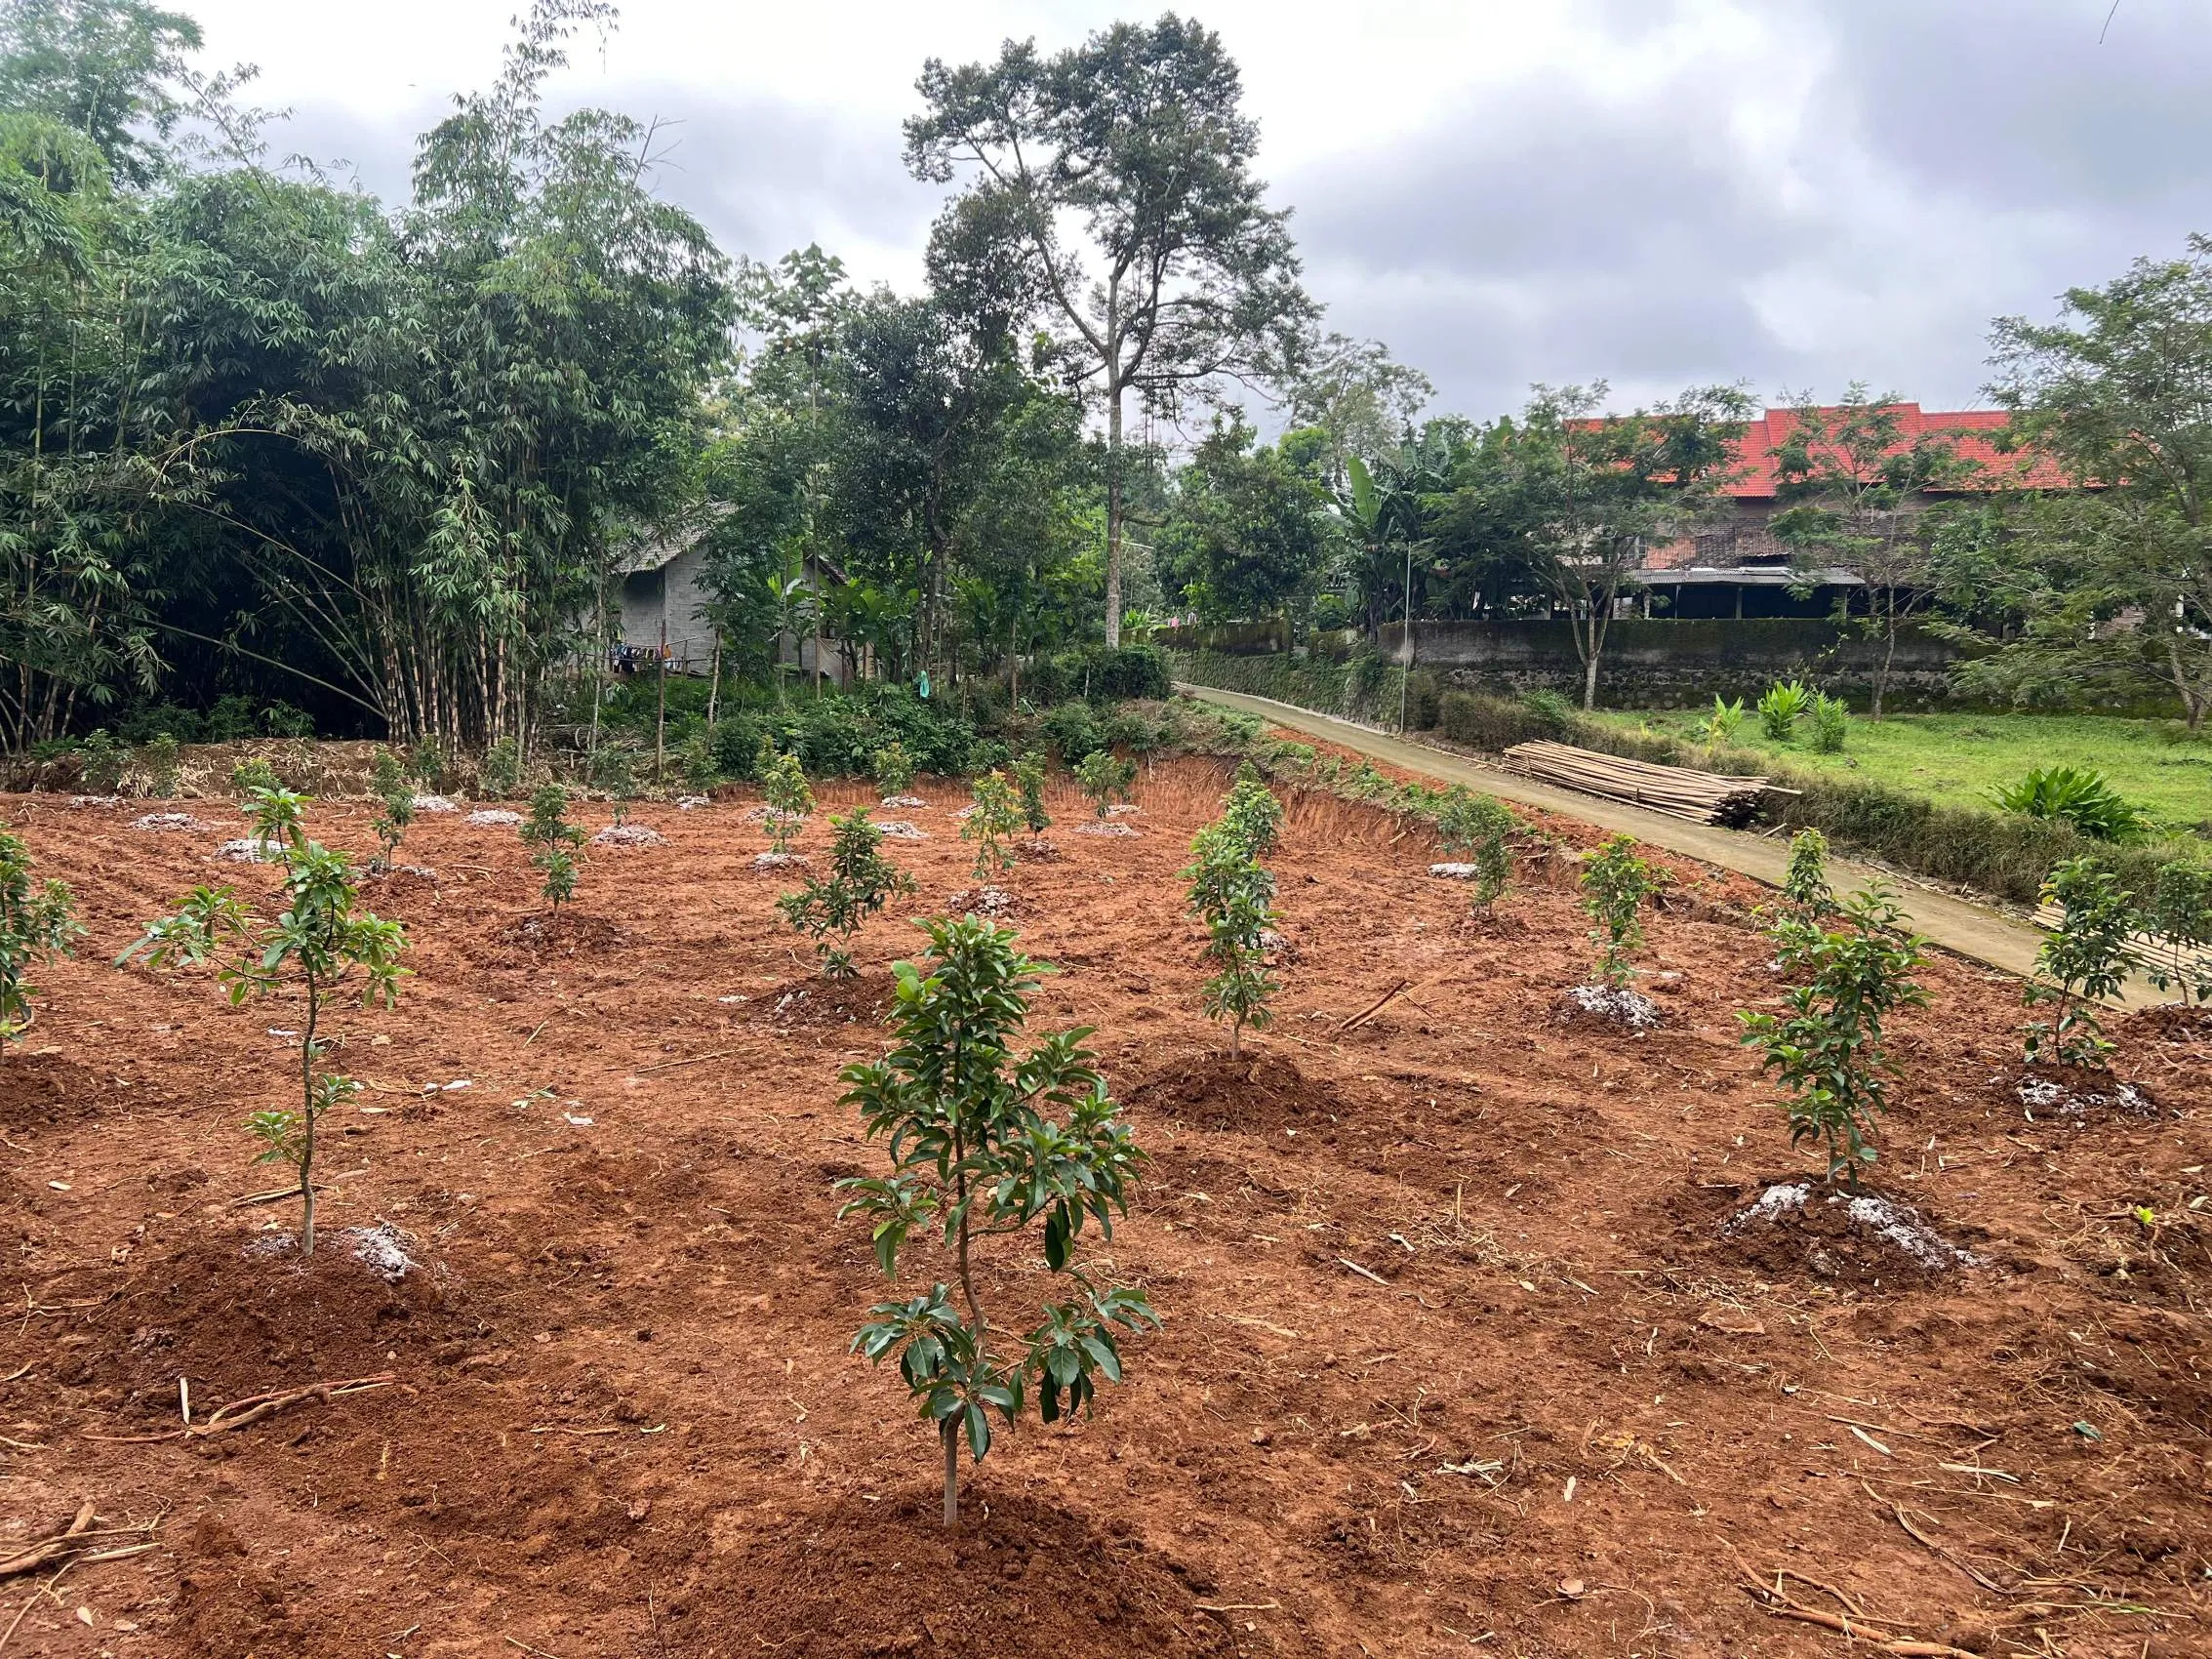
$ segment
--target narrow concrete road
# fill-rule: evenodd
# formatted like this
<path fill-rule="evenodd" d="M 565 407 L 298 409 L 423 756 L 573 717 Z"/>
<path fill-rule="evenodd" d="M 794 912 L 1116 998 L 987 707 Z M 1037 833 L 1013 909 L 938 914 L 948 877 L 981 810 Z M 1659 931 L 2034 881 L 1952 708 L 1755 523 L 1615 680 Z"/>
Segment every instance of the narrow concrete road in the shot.
<path fill-rule="evenodd" d="M 1177 690 L 1325 740 L 1395 767 L 1559 814 L 1780 886 L 1789 849 L 1786 840 L 1700 824 L 1536 781 L 1349 721 L 1270 699 L 1179 682 Z M 1998 911 L 1839 857 L 1830 863 L 1836 886 L 1847 888 L 1880 878 L 1888 880 L 1914 928 L 1939 946 L 1972 959 L 2025 978 L 2032 974 L 2042 932 Z M 2129 987 L 2127 1005 L 2146 1006 L 2159 999 L 2146 983 L 2139 981 Z"/>

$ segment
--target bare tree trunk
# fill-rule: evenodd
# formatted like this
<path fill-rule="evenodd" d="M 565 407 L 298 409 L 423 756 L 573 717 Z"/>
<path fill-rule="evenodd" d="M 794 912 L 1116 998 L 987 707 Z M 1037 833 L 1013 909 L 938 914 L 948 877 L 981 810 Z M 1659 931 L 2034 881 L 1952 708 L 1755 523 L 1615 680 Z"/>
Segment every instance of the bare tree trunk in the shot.
<path fill-rule="evenodd" d="M 657 688 L 658 700 L 656 733 L 655 782 L 657 789 L 664 781 L 667 661 L 667 647 L 664 618 L 660 627 L 660 649 L 657 664 Z"/>
<path fill-rule="evenodd" d="M 1108 397 L 1107 544 L 1106 555 L 1105 639 L 1108 649 L 1118 648 L 1120 642 L 1122 599 L 1123 479 L 1122 475 L 1123 421 L 1120 384 L 1109 383 Z"/>
<path fill-rule="evenodd" d="M 313 1068 L 314 1045 L 319 1013 L 319 996 L 315 979 L 311 971 L 306 978 L 307 1012 L 302 1034 L 303 1137 L 302 1161 L 300 1166 L 302 1218 L 301 1252 L 302 1259 L 312 1257 L 315 1241 L 315 1200 L 313 1177 L 316 1119 L 314 1108 Z"/>
<path fill-rule="evenodd" d="M 941 1425 L 944 1455 L 944 1499 L 943 1523 L 948 1529 L 956 1526 L 958 1518 L 958 1417 L 947 1417 Z"/>
<path fill-rule="evenodd" d="M 706 712 L 706 719 L 709 726 L 714 724 L 717 716 L 722 641 L 721 630 L 717 625 L 714 631 L 711 665 L 709 700 Z"/>

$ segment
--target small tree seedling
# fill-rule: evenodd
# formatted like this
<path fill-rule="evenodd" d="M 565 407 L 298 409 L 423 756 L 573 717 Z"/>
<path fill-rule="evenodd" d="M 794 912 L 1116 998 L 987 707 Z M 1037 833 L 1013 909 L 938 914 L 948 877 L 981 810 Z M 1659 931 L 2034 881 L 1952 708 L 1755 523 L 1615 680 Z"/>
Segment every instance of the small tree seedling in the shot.
<path fill-rule="evenodd" d="M 1783 943 L 1783 971 L 1803 980 L 1787 993 L 1789 1017 L 1742 1010 L 1743 1042 L 1761 1051 L 1763 1069 L 1774 1073 L 1790 1098 L 1784 1102 L 1793 1147 L 1813 1140 L 1826 1142 L 1830 1184 L 1841 1173 L 1855 1190 L 1860 1169 L 1875 1162 L 1877 1123 L 1886 1105 L 1886 1082 L 1898 1072 L 1883 1049 L 1883 1019 L 1897 1007 L 1925 1005 L 1928 993 L 1910 976 L 1924 963 L 1927 939 L 1898 933 L 1904 913 L 1889 892 L 1877 886 L 1828 909 L 1843 925 L 1830 931 L 1808 916 Z"/>
<path fill-rule="evenodd" d="M 881 1060 L 848 1067 L 840 1075 L 870 1138 L 885 1138 L 893 1167 L 887 1178 L 851 1178 L 838 1184 L 850 1195 L 838 1213 L 870 1221 L 876 1257 L 887 1277 L 896 1281 L 902 1251 L 918 1231 L 938 1232 L 952 1258 L 959 1297 L 942 1280 L 923 1295 L 877 1304 L 851 1345 L 876 1363 L 893 1356 L 921 1416 L 937 1427 L 943 1454 L 945 1525 L 957 1524 L 960 1441 L 979 1464 L 992 1445 L 991 1412 L 1011 1426 L 1032 1396 L 1047 1424 L 1092 1406 L 1099 1380 L 1123 1376 L 1116 1330 L 1139 1332 L 1159 1322 L 1140 1288 L 1101 1285 L 1075 1259 L 1087 1221 L 1108 1238 L 1143 1160 L 1078 1028 L 1048 1036 L 1026 1054 L 1017 1052 L 1041 966 L 1015 950 L 1015 933 L 971 917 L 920 923 L 931 942 L 926 964 L 896 963 L 895 1047 Z M 975 1253 L 985 1238 L 1021 1235 L 1041 1219 L 1043 1263 L 1073 1281 L 1068 1300 L 1044 1305 L 1042 1321 L 1025 1333 L 990 1323 L 978 1294 Z"/>
<path fill-rule="evenodd" d="M 258 756 L 248 756 L 235 763 L 229 776 L 230 788 L 242 803 L 256 790 L 280 788 L 281 782 L 270 763 L 264 758 Z"/>
<path fill-rule="evenodd" d="M 914 763 L 901 742 L 895 740 L 874 753 L 871 759 L 873 777 L 882 797 L 888 799 L 908 794 L 915 775 Z"/>
<path fill-rule="evenodd" d="M 36 989 L 24 975 L 34 964 L 72 954 L 75 941 L 87 931 L 76 921 L 73 897 L 67 886 L 58 879 L 34 880 L 27 846 L 19 836 L 0 829 L 0 1055 L 4 1055 L 6 1043 L 31 1027 Z"/>
<path fill-rule="evenodd" d="M 584 840 L 583 830 L 566 822 L 567 790 L 558 783 L 547 783 L 533 792 L 529 816 L 518 830 L 521 840 L 533 850 L 531 862 L 543 874 L 541 894 L 557 913 L 558 906 L 574 898 L 578 880 L 578 868 L 574 851 Z"/>
<path fill-rule="evenodd" d="M 809 880 L 800 891 L 781 896 L 777 906 L 792 927 L 814 939 L 827 978 L 848 978 L 856 974 L 849 949 L 851 938 L 869 917 L 880 912 L 893 895 L 913 891 L 913 880 L 881 853 L 882 833 L 868 819 L 865 808 L 856 808 L 849 814 L 831 819 L 833 832 L 827 876 Z"/>
<path fill-rule="evenodd" d="M 2137 921 L 2130 893 L 2120 887 L 2117 878 L 2094 858 L 2081 856 L 2057 865 L 2042 889 L 2042 903 L 2060 907 L 2063 920 L 2038 951 L 2036 975 L 2023 992 L 2026 1007 L 2053 1006 L 2050 1019 L 2031 1021 L 2024 1029 L 2024 1056 L 2030 1066 L 2045 1061 L 2102 1069 L 2113 1045 L 2105 1038 L 2097 1010 L 2100 1000 L 2118 993 L 2133 967 L 2132 935 Z"/>
<path fill-rule="evenodd" d="M 774 854 L 787 856 L 793 839 L 815 809 L 816 802 L 802 765 L 796 753 L 776 753 L 764 739 L 760 769 L 766 815 L 763 822 Z"/>
<path fill-rule="evenodd" d="M 612 803 L 613 823 L 619 828 L 625 823 L 628 809 L 637 792 L 635 752 L 621 744 L 607 744 L 598 749 L 592 758 L 592 782 L 594 787 L 608 794 Z"/>
<path fill-rule="evenodd" d="M 2151 903 L 2144 916 L 2147 930 L 2163 942 L 2146 967 L 2158 991 L 2175 990 L 2178 1001 L 2212 1002 L 2212 867 L 2177 860 L 2159 867 Z"/>
<path fill-rule="evenodd" d="M 993 875 L 1011 870 L 1016 862 L 1011 840 L 1024 822 L 1017 798 L 1003 773 L 995 770 L 975 780 L 971 808 L 960 829 L 961 839 L 976 843 L 977 851 L 972 872 L 977 881 L 987 881 Z"/>
<path fill-rule="evenodd" d="M 172 733 L 164 732 L 156 735 L 140 752 L 147 774 L 149 793 L 159 798 L 170 798 L 176 796 L 180 785 L 181 761 L 180 742 Z"/>
<path fill-rule="evenodd" d="M 317 1074 L 316 1062 L 329 1045 L 318 1030 L 328 998 L 357 970 L 363 977 L 362 1004 L 391 1006 L 396 999 L 404 936 L 400 923 L 354 910 L 358 893 L 347 858 L 306 837 L 301 818 L 305 797 L 279 790 L 260 790 L 253 799 L 256 840 L 276 848 L 283 871 L 281 911 L 271 920 L 253 915 L 231 889 L 195 888 L 174 914 L 150 925 L 143 937 L 116 958 L 119 967 L 139 957 L 160 970 L 225 957 L 218 975 L 233 1005 L 297 985 L 303 1001 L 300 1108 L 255 1112 L 246 1127 L 264 1147 L 256 1161 L 284 1162 L 297 1172 L 302 1203 L 301 1254 L 312 1255 L 315 1241 L 314 1162 L 317 1119 L 359 1087 L 342 1074 Z"/>
<path fill-rule="evenodd" d="M 1106 819 L 1111 806 L 1129 800 L 1136 774 L 1135 762 L 1118 758 L 1109 749 L 1100 749 L 1085 756 L 1074 770 L 1077 781 L 1087 798 L 1092 801 L 1097 818 Z"/>
<path fill-rule="evenodd" d="M 387 750 L 380 750 L 373 767 L 373 784 L 381 799 L 382 811 L 371 825 L 382 845 L 376 868 L 388 872 L 392 868 L 396 850 L 413 820 L 415 791 L 399 760 Z"/>
<path fill-rule="evenodd" d="M 94 730 L 84 741 L 79 751 L 80 783 L 88 792 L 104 795 L 116 793 L 123 777 L 129 753 L 105 728 Z"/>
<path fill-rule="evenodd" d="M 1257 861 L 1270 857 L 1280 843 L 1284 812 L 1280 799 L 1273 793 L 1257 768 L 1248 760 L 1241 763 L 1225 802 L 1221 822 L 1250 859 Z"/>
<path fill-rule="evenodd" d="M 1589 936 L 1600 952 L 1595 975 L 1615 990 L 1624 989 L 1634 973 L 1627 958 L 1643 944 L 1641 908 L 1665 886 L 1665 875 L 1635 854 L 1635 841 L 1625 833 L 1608 838 L 1588 855 L 1580 881 L 1583 910 L 1597 924 Z"/>
<path fill-rule="evenodd" d="M 1496 798 L 1456 786 L 1447 791 L 1436 809 L 1435 828 L 1440 846 L 1452 858 L 1471 863 L 1475 870 L 1473 905 L 1486 911 L 1507 889 L 1511 873 L 1510 836 L 1521 828 L 1518 819 Z"/>
<path fill-rule="evenodd" d="M 435 792 L 443 780 L 445 769 L 443 753 L 435 738 L 425 734 L 417 741 L 409 754 L 407 764 L 408 775 L 425 790 Z"/>
<path fill-rule="evenodd" d="M 1217 970 L 1202 989 L 1202 1005 L 1209 1018 L 1230 1022 L 1230 1059 L 1241 1058 L 1241 1031 L 1248 1026 L 1263 1031 L 1272 1020 L 1268 1002 L 1277 986 L 1266 962 L 1266 936 L 1280 918 L 1272 908 L 1275 886 L 1271 874 L 1249 854 L 1243 829 L 1225 818 L 1201 830 L 1192 842 L 1193 862 L 1182 872 L 1188 886 L 1188 908 L 1204 921 L 1210 937 L 1206 954 Z"/>
<path fill-rule="evenodd" d="M 1032 749 L 1014 762 L 1014 780 L 1019 795 L 1022 819 L 1030 835 L 1039 835 L 1053 823 L 1045 804 L 1046 764 L 1044 754 Z"/>

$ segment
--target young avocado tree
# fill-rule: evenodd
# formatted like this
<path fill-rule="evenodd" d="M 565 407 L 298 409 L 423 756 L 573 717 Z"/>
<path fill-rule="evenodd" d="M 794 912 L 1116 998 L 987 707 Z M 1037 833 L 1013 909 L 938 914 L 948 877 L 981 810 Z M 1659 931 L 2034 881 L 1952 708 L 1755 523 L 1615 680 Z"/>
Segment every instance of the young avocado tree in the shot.
<path fill-rule="evenodd" d="M 1486 912 L 1505 892 L 1512 871 L 1509 836 L 1520 828 L 1519 820 L 1496 798 L 1468 789 L 1465 786 L 1454 786 L 1444 796 L 1436 811 L 1435 828 L 1439 844 L 1448 855 L 1474 865 L 1474 908 Z"/>
<path fill-rule="evenodd" d="M 795 753 L 775 753 L 764 740 L 760 768 L 766 813 L 763 822 L 775 857 L 789 857 L 791 843 L 807 818 L 815 811 L 816 802 L 799 757 Z"/>
<path fill-rule="evenodd" d="M 961 838 L 977 844 L 973 874 L 977 881 L 987 881 L 993 875 L 1011 870 L 1017 861 L 1010 840 L 1023 822 L 1019 803 L 1003 773 L 995 770 L 976 780 L 972 793 L 972 805 L 960 828 Z"/>
<path fill-rule="evenodd" d="M 2119 886 L 2116 876 L 2091 856 L 2080 856 L 2055 866 L 2041 892 L 2042 903 L 2060 908 L 2063 920 L 2038 951 L 2036 975 L 2023 992 L 2026 1007 L 2052 1005 L 2051 1019 L 2031 1021 L 2024 1029 L 2024 1057 L 2031 1066 L 2046 1061 L 2103 1070 L 2113 1044 L 2104 1037 L 2097 1004 L 2120 991 L 2134 966 L 2132 937 L 2137 921 L 2131 894 Z"/>
<path fill-rule="evenodd" d="M 1225 802 L 1221 822 L 1254 861 L 1270 857 L 1280 843 L 1284 813 L 1280 799 L 1275 796 L 1257 768 L 1248 760 L 1241 763 Z"/>
<path fill-rule="evenodd" d="M 1209 1018 L 1230 1024 L 1230 1059 L 1240 1059 L 1242 1029 L 1264 1030 L 1272 1020 L 1268 1001 L 1277 986 L 1266 962 L 1266 935 L 1280 918 L 1272 907 L 1274 880 L 1248 851 L 1247 828 L 1227 817 L 1201 830 L 1192 842 L 1193 862 L 1182 872 L 1188 886 L 1188 908 L 1204 921 L 1210 937 L 1206 954 L 1216 971 L 1203 988 L 1202 1004 Z"/>
<path fill-rule="evenodd" d="M 413 819 L 415 790 L 397 758 L 387 750 L 380 750 L 374 764 L 372 781 L 381 800 L 382 811 L 371 825 L 379 839 L 381 852 L 372 870 L 389 872 L 392 868 L 396 849 Z"/>
<path fill-rule="evenodd" d="M 1904 913 L 1890 893 L 1877 885 L 1827 910 L 1839 925 L 1830 930 L 1814 919 L 1802 918 L 1781 938 L 1783 971 L 1801 981 L 1787 993 L 1788 1016 L 1741 1010 L 1742 1042 L 1761 1051 L 1763 1070 L 1773 1072 L 1790 1097 L 1784 1102 L 1793 1146 L 1823 1140 L 1828 1150 L 1827 1180 L 1832 1185 L 1841 1173 L 1855 1191 L 1860 1169 L 1876 1161 L 1876 1124 L 1886 1105 L 1886 1082 L 1898 1072 L 1884 1051 L 1883 1018 L 1899 1007 L 1925 1005 L 1928 993 L 1910 976 L 1924 963 L 1928 940 L 1899 932 Z"/>
<path fill-rule="evenodd" d="M 1798 914 L 1814 922 L 1834 911 L 1836 906 L 1826 872 L 1828 843 L 1820 830 L 1808 828 L 1792 836 L 1782 888 L 1785 901 Z"/>
<path fill-rule="evenodd" d="M 256 789 L 280 788 L 281 782 L 269 761 L 260 756 L 248 756 L 235 763 L 231 771 L 229 780 L 233 792 L 243 803 Z"/>
<path fill-rule="evenodd" d="M 888 1178 L 847 1178 L 840 1217 L 858 1215 L 872 1223 L 874 1253 L 887 1277 L 897 1280 L 901 1254 L 915 1234 L 937 1233 L 952 1257 L 959 1300 L 944 1280 L 909 1300 L 878 1303 L 851 1345 L 876 1363 L 894 1356 L 922 1418 L 936 1425 L 944 1453 L 944 1524 L 957 1524 L 960 1440 L 979 1464 L 992 1444 L 991 1411 L 1012 1425 L 1032 1396 L 1046 1423 L 1092 1405 L 1098 1380 L 1122 1379 L 1116 1329 L 1138 1332 L 1159 1322 L 1141 1288 L 1106 1287 L 1076 1262 L 1076 1247 L 1087 1221 L 1108 1239 L 1143 1160 L 1078 1028 L 1047 1036 L 1025 1054 L 1017 1051 L 1042 966 L 1015 950 L 1015 932 L 972 917 L 920 922 L 931 943 L 925 964 L 897 963 L 895 1047 L 879 1061 L 849 1066 L 840 1075 L 870 1138 L 884 1137 L 893 1166 Z M 1026 1332 L 991 1323 L 977 1293 L 975 1253 L 982 1240 L 1019 1235 L 1041 1219 L 1044 1264 L 1071 1280 L 1071 1296 L 1044 1306 L 1042 1320 Z"/>
<path fill-rule="evenodd" d="M 628 809 L 637 794 L 636 752 L 622 744 L 605 744 L 592 755 L 591 774 L 593 786 L 607 793 L 612 804 L 614 825 L 620 827 L 625 823 Z"/>
<path fill-rule="evenodd" d="M 2144 915 L 2146 929 L 2162 942 L 2145 968 L 2159 991 L 2175 990 L 2178 1002 L 2212 1002 L 2212 867 L 2179 860 L 2164 864 L 2157 871 L 2152 901 Z"/>
<path fill-rule="evenodd" d="M 800 891 L 781 896 L 777 908 L 794 929 L 813 938 L 827 978 L 851 978 L 856 973 L 849 948 L 851 939 L 867 918 L 882 911 L 891 897 L 913 890 L 913 879 L 881 853 L 882 833 L 868 819 L 865 808 L 856 808 L 849 814 L 831 819 L 833 832 L 827 876 L 809 879 Z"/>
<path fill-rule="evenodd" d="M 871 759 L 873 777 L 885 804 L 909 793 L 915 774 L 915 765 L 900 741 L 895 739 L 889 745 L 874 753 Z"/>
<path fill-rule="evenodd" d="M 273 919 L 254 915 L 231 889 L 195 888 L 174 914 L 156 921 L 115 962 L 120 967 L 140 957 L 158 970 L 224 958 L 218 975 L 234 1006 L 248 997 L 295 988 L 303 1001 L 300 1108 L 259 1111 L 248 1119 L 247 1129 L 264 1147 L 256 1161 L 284 1163 L 296 1171 L 302 1207 L 301 1253 L 309 1257 L 315 1247 L 314 1167 L 317 1120 L 327 1112 L 358 1091 L 359 1084 L 342 1074 L 317 1072 L 316 1062 L 330 1045 L 319 1032 L 324 1007 L 352 975 L 361 974 L 363 1006 L 392 1005 L 396 999 L 405 936 L 401 924 L 354 910 L 358 894 L 346 857 L 306 837 L 301 819 L 306 797 L 262 789 L 254 797 L 256 839 L 275 847 L 282 870 L 281 908 Z"/>
<path fill-rule="evenodd" d="M 1117 758 L 1109 749 L 1100 749 L 1085 756 L 1075 768 L 1075 777 L 1084 793 L 1092 801 L 1097 818 L 1106 819 L 1112 804 L 1127 802 L 1137 774 L 1134 761 Z"/>
<path fill-rule="evenodd" d="M 67 886 L 57 878 L 35 883 L 27 846 L 19 836 L 0 829 L 0 1055 L 4 1055 L 6 1041 L 20 1036 L 31 1025 L 36 988 L 24 978 L 27 970 L 39 962 L 73 953 L 74 942 L 87 931 L 76 921 L 73 898 Z"/>
<path fill-rule="evenodd" d="M 574 849 L 583 842 L 583 831 L 564 819 L 568 798 L 565 788 L 556 783 L 546 783 L 533 792 L 530 814 L 519 830 L 520 839 L 533 849 L 531 863 L 543 874 L 541 893 L 553 910 L 574 897 L 579 874 Z"/>
<path fill-rule="evenodd" d="M 1039 835 L 1053 823 L 1045 805 L 1046 763 L 1044 755 L 1039 750 L 1031 749 L 1014 761 L 1014 783 L 1018 791 L 1023 822 L 1031 836 Z"/>
<path fill-rule="evenodd" d="M 1607 838 L 1587 856 L 1580 883 L 1583 893 L 1582 908 L 1596 925 L 1589 936 L 1599 951 L 1595 978 L 1614 990 L 1624 990 L 1634 973 L 1627 958 L 1643 944 L 1641 908 L 1665 886 L 1665 875 L 1635 854 L 1633 837 L 1621 834 Z"/>

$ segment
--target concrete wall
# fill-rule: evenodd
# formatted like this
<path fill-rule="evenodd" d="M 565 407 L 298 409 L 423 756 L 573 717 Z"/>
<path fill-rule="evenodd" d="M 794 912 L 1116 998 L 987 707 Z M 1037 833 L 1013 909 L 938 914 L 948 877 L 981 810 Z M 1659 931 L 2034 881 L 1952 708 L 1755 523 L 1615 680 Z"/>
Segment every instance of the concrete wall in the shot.
<path fill-rule="evenodd" d="M 1754 699 L 1776 680 L 1800 677 L 1830 693 L 1861 703 L 1870 691 L 1883 647 L 1822 619 L 1697 620 L 1622 620 L 1613 623 L 1606 637 L 1599 687 L 1600 703 L 1616 707 L 1701 706 L 1716 695 Z M 1535 620 L 1415 624 L 1416 666 L 1436 671 L 1454 686 L 1507 696 L 1545 687 L 1580 698 L 1583 669 L 1567 621 Z M 1948 706 L 1948 670 L 1956 656 L 1948 643 L 1910 627 L 1902 631 L 1891 677 L 1890 704 L 1900 708 Z M 1397 662 L 1402 632 L 1395 623 L 1380 629 L 1378 648 Z"/>

